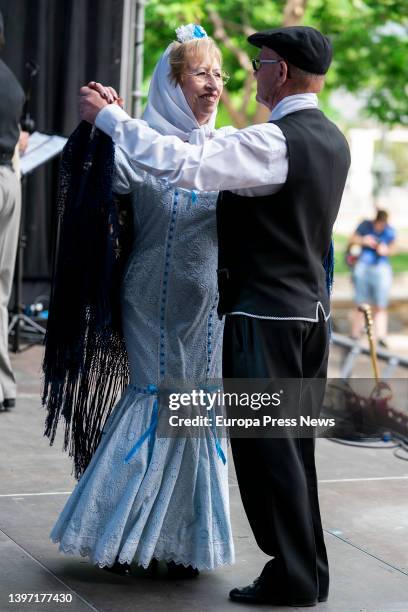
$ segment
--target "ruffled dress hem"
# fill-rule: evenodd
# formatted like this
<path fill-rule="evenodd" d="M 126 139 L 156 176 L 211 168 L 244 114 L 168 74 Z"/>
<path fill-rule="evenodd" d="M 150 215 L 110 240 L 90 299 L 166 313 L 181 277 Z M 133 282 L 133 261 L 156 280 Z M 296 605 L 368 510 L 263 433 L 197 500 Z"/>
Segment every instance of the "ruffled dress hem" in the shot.
<path fill-rule="evenodd" d="M 233 562 L 234 552 L 229 516 L 227 469 L 217 454 L 213 434 L 209 431 L 206 438 L 158 438 L 146 439 L 129 463 L 125 464 L 124 459 L 150 425 L 156 394 L 143 394 L 134 385 L 129 384 L 105 426 L 100 444 L 91 462 L 67 501 L 50 535 L 52 542 L 60 544 L 59 550 L 64 553 L 88 557 L 92 563 L 101 567 L 111 567 L 118 556 L 121 563 L 136 562 L 146 569 L 153 558 L 202 569 L 210 569 Z"/>
<path fill-rule="evenodd" d="M 133 556 L 123 556 L 119 554 L 114 561 L 107 561 L 96 560 L 92 555 L 92 548 L 84 546 L 78 548 L 76 545 L 62 545 L 58 538 L 50 538 L 54 544 L 59 544 L 59 551 L 65 554 L 75 556 L 88 557 L 92 564 L 100 568 L 111 567 L 117 562 L 121 564 L 130 564 L 135 563 L 139 566 L 147 570 L 152 560 L 167 562 L 173 562 L 179 565 L 186 567 L 190 566 L 200 571 L 213 570 L 221 566 L 233 565 L 235 562 L 235 557 L 225 558 L 218 558 L 216 562 L 212 564 L 199 563 L 186 555 L 181 556 L 177 554 L 167 553 L 161 553 L 155 554 L 149 559 L 141 560 L 137 555 Z M 230 542 L 220 542 L 219 547 L 223 550 L 227 550 Z"/>

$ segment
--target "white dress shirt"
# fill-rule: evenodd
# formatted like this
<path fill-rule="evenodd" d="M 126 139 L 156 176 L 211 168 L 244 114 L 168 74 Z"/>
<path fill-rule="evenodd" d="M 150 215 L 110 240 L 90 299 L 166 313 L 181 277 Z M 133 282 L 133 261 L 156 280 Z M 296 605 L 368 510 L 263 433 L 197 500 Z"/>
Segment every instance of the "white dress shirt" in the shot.
<path fill-rule="evenodd" d="M 133 165 L 160 178 L 165 179 L 172 185 L 200 191 L 230 190 L 245 196 L 267 195 L 278 191 L 286 181 L 288 170 L 288 161 L 286 141 L 282 132 L 277 125 L 270 123 L 253 125 L 226 135 L 222 132 L 203 144 L 197 145 L 184 142 L 175 136 L 164 136 L 151 129 L 145 121 L 131 118 L 126 112 L 117 105 L 112 104 L 103 108 L 96 117 L 95 125 L 111 137 L 114 143 L 122 149 Z M 289 113 L 318 106 L 317 96 L 311 92 L 289 96 L 281 100 L 272 111 L 270 120 L 277 120 Z"/>

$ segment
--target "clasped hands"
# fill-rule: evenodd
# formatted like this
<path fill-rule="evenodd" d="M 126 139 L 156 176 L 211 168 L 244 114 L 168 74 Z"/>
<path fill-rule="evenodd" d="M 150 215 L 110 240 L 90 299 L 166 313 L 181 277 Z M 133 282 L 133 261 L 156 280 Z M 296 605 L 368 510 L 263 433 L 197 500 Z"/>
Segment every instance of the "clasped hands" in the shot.
<path fill-rule="evenodd" d="M 95 122 L 96 117 L 100 110 L 109 104 L 116 104 L 123 108 L 123 100 L 113 88 L 109 86 L 103 86 L 101 83 L 90 81 L 87 86 L 81 87 L 79 97 L 79 110 L 80 118 L 92 124 Z"/>

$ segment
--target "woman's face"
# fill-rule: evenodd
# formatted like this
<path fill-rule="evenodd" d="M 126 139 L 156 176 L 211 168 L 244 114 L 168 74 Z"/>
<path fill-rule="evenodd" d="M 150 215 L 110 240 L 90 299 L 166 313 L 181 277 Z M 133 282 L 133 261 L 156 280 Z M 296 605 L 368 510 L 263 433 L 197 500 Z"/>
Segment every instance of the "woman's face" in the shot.
<path fill-rule="evenodd" d="M 197 120 L 200 125 L 207 123 L 216 108 L 223 89 L 223 85 L 221 68 L 217 59 L 212 59 L 208 54 L 200 58 L 191 57 L 182 76 L 181 88 L 188 103 Z"/>

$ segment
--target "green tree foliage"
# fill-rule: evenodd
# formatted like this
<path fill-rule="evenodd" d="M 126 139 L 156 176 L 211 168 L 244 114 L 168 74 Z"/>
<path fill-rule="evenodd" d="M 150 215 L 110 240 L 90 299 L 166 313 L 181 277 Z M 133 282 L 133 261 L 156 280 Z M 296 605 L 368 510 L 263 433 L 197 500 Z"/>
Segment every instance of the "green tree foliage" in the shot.
<path fill-rule="evenodd" d="M 334 47 L 334 60 L 328 75 L 322 102 L 327 105 L 330 92 L 341 88 L 352 93 L 359 93 L 365 102 L 364 111 L 368 116 L 390 125 L 408 123 L 407 89 L 408 77 L 408 14 L 406 0 L 224 0 L 217 2 L 206 2 L 202 0 L 185 0 L 178 2 L 167 0 L 150 0 L 146 7 L 145 60 L 145 72 L 147 82 L 159 56 L 167 44 L 175 39 L 174 29 L 180 25 L 191 22 L 200 23 L 216 39 L 223 53 L 224 67 L 231 75 L 226 95 L 223 99 L 224 107 L 220 111 L 220 123 L 232 122 L 239 126 L 262 119 L 262 112 L 257 106 L 254 98 L 255 84 L 250 67 L 249 59 L 257 55 L 257 50 L 247 43 L 246 38 L 253 31 L 297 23 L 314 26 L 330 36 Z"/>

